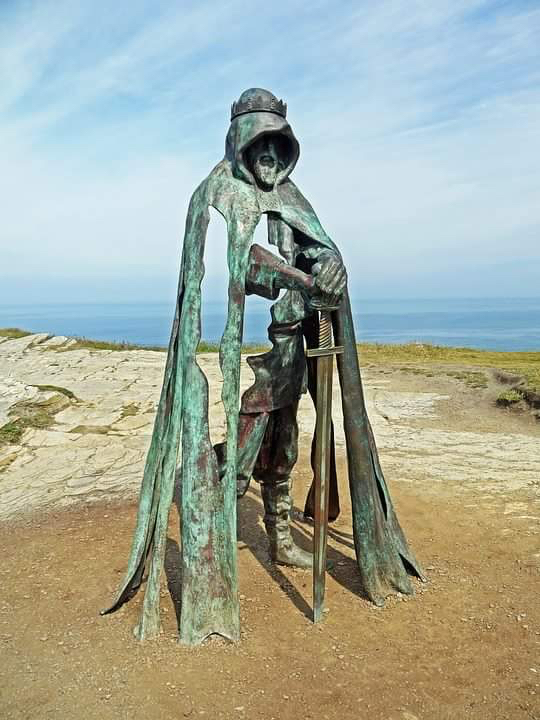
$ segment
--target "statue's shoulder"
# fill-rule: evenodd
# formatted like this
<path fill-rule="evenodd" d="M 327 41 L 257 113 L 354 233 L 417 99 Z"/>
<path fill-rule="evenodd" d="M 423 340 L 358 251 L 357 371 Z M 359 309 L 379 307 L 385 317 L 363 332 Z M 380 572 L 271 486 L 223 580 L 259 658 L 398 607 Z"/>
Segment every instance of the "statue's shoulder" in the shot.
<path fill-rule="evenodd" d="M 301 192 L 295 183 L 288 177 L 283 183 L 279 185 L 278 190 L 282 203 L 291 207 L 293 207 L 313 215 L 316 216 L 313 208 L 309 202 Z"/>
<path fill-rule="evenodd" d="M 327 234 L 321 224 L 316 214 L 314 209 L 292 180 L 288 179 L 279 186 L 279 192 L 282 205 L 282 210 L 281 214 L 283 218 L 288 224 L 304 233 L 305 235 L 326 246 L 337 251 L 336 246 Z"/>
<path fill-rule="evenodd" d="M 257 213 L 256 195 L 252 186 L 240 179 L 234 176 L 230 162 L 224 158 L 211 172 L 196 191 L 198 197 L 217 210 L 224 216 L 227 221 L 233 218 Z"/>
<path fill-rule="evenodd" d="M 191 203 L 197 202 L 198 203 L 205 199 L 209 198 L 216 193 L 227 171 L 224 161 L 222 159 L 212 170 L 209 174 L 197 187 L 194 191 L 191 197 Z"/>

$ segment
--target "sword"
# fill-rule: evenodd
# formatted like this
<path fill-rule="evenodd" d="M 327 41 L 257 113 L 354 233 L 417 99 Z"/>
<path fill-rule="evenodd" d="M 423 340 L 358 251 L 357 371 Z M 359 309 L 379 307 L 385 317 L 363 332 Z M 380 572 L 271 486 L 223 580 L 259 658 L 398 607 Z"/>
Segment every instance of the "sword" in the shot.
<path fill-rule="evenodd" d="M 318 623 L 322 618 L 324 607 L 326 560 L 327 551 L 330 459 L 333 364 L 333 356 L 343 353 L 343 346 L 333 346 L 331 312 L 338 308 L 324 305 L 322 300 L 311 298 L 311 306 L 315 309 L 319 309 L 319 348 L 306 350 L 307 356 L 316 358 L 317 367 L 316 415 L 315 461 L 315 502 L 314 525 L 313 606 L 313 622 Z"/>

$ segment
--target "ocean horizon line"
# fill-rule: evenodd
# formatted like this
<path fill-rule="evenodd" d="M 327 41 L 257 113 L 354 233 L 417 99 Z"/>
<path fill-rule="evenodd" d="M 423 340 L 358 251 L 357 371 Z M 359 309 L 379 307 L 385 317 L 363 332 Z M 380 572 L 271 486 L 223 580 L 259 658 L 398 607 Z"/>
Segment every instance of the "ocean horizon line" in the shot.
<path fill-rule="evenodd" d="M 448 346 L 496 350 L 533 351 L 540 349 L 540 298 L 495 298 L 479 297 L 475 298 L 430 299 L 390 298 L 351 301 L 358 342 L 397 344 L 414 342 Z M 112 303 L 100 301 L 91 303 L 0 304 L 0 327 L 17 327 L 28 331 L 150 346 L 167 346 L 174 313 L 174 302 L 134 302 Z M 267 329 L 270 322 L 270 302 L 249 297 L 246 302 L 244 321 L 244 343 L 268 342 Z M 208 300 L 202 307 L 202 336 L 209 343 L 217 342 L 223 333 L 227 303 Z"/>
<path fill-rule="evenodd" d="M 395 302 L 401 301 L 408 302 L 424 302 L 467 301 L 475 302 L 480 301 L 540 301 L 540 295 L 488 295 L 468 296 L 464 295 L 440 296 L 409 296 L 399 295 L 393 296 L 386 295 L 382 296 L 364 296 L 350 297 L 351 303 L 368 302 L 366 303 Z M 159 300 L 115 300 L 103 299 L 98 301 L 90 300 L 62 300 L 7 302 L 0 301 L 0 308 L 7 307 L 62 306 L 93 306 L 114 305 L 119 306 L 150 305 L 154 306 L 174 303 L 174 298 Z M 249 302 L 262 305 L 271 304 L 271 301 L 253 296 L 249 296 Z M 222 298 L 210 298 L 202 301 L 202 304 L 220 304 L 224 302 Z"/>

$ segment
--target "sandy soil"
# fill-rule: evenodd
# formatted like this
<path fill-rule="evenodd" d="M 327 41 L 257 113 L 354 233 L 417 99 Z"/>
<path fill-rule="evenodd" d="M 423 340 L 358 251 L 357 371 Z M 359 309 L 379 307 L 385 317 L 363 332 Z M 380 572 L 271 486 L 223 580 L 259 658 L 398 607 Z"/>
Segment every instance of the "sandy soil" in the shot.
<path fill-rule="evenodd" d="M 136 510 L 134 498 L 89 502 L 84 498 L 66 508 L 37 506 L 31 514 L 4 519 L 0 541 L 2 585 L 0 604 L 1 681 L 0 716 L 7 718 L 135 718 L 156 719 L 183 718 L 359 718 L 402 720 L 478 718 L 493 720 L 540 719 L 540 649 L 538 455 L 540 432 L 538 422 L 493 407 L 493 388 L 477 391 L 448 376 L 426 377 L 371 367 L 366 374 L 372 413 L 383 464 L 402 525 L 430 580 L 411 598 L 393 596 L 381 610 L 364 601 L 353 562 L 350 509 L 347 499 L 343 447 L 339 445 L 343 512 L 331 531 L 330 556 L 334 563 L 327 582 L 327 616 L 317 628 L 310 623 L 311 577 L 309 572 L 273 567 L 268 560 L 258 488 L 253 485 L 240 505 L 239 556 L 242 642 L 234 647 L 214 638 L 194 651 L 176 643 L 179 601 L 177 513 L 172 511 L 163 596 L 163 632 L 160 639 L 140 645 L 132 635 L 142 600 L 142 592 L 116 614 L 101 618 L 98 612 L 110 602 L 125 569 Z M 301 508 L 310 479 L 305 449 L 295 472 L 295 504 Z M 293 527 L 299 542 L 308 548 L 312 527 L 303 523 L 297 510 Z M 2 484 L 11 477 L 12 467 L 2 474 Z"/>

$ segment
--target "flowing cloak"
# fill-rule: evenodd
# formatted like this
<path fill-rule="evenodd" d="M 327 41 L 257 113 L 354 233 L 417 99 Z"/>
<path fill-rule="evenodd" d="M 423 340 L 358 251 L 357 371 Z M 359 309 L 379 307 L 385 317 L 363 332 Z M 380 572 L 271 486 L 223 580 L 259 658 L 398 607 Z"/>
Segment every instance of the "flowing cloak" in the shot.
<path fill-rule="evenodd" d="M 142 481 L 136 525 L 126 576 L 113 605 L 105 613 L 115 610 L 136 592 L 147 569 L 148 576 L 141 617 L 135 632 L 140 639 L 159 633 L 159 596 L 169 512 L 172 502 L 177 464 L 181 485 L 181 535 L 182 581 L 180 642 L 194 646 L 214 632 L 235 641 L 239 638 L 236 519 L 237 442 L 241 351 L 247 271 L 254 232 L 263 212 L 287 224 L 301 243 L 314 243 L 339 255 L 337 248 L 324 231 L 312 207 L 289 177 L 299 155 L 299 146 L 286 120 L 272 112 L 252 112 L 234 117 L 227 136 L 225 157 L 193 193 L 187 215 L 176 307 L 160 399 Z M 423 576 L 397 520 L 380 464 L 364 401 L 350 302 L 346 292 L 340 309 L 332 314 L 336 343 L 344 346 L 344 353 L 337 356 L 342 402 L 356 554 L 364 592 L 379 606 L 391 591 L 414 592 L 407 573 Z M 221 472 L 210 439 L 208 417 L 208 380 L 197 363 L 196 352 L 201 336 L 201 284 L 204 273 L 204 253 L 210 205 L 220 212 L 227 224 L 228 314 L 218 356 L 223 377 L 222 398 L 226 416 L 226 463 Z M 274 191 L 260 192 L 246 164 L 246 149 L 258 138 L 266 134 L 278 135 L 286 161 L 281 168 Z M 313 344 L 317 328 L 307 323 L 306 339 Z"/>

